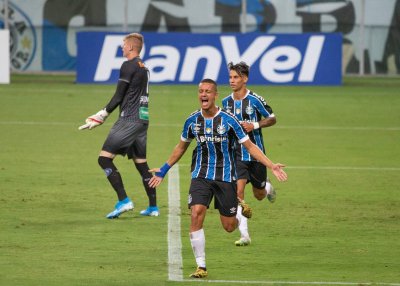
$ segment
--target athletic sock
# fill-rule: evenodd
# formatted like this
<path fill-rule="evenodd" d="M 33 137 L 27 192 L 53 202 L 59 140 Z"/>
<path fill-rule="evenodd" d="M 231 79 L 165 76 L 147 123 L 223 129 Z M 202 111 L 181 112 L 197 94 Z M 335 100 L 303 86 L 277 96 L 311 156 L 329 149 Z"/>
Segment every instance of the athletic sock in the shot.
<path fill-rule="evenodd" d="M 193 252 L 196 260 L 197 266 L 201 268 L 206 269 L 205 252 L 205 236 L 204 231 L 205 230 L 201 229 L 200 230 L 193 232 L 190 233 L 190 240 Z"/>
<path fill-rule="evenodd" d="M 112 159 L 107 157 L 99 156 L 98 161 L 99 165 L 101 166 L 105 173 L 110 183 L 117 194 L 119 202 L 120 201 L 122 201 L 127 198 L 127 195 L 123 185 L 122 178 L 118 170 L 114 164 Z"/>
<path fill-rule="evenodd" d="M 265 185 L 266 194 L 269 194 L 272 188 L 272 185 L 268 180 Z"/>
<path fill-rule="evenodd" d="M 142 178 L 142 182 L 149 200 L 149 206 L 153 207 L 157 206 L 156 190 L 155 188 L 151 188 L 148 184 L 149 180 L 152 178 L 152 174 L 149 172 L 149 168 L 147 162 L 143 162 L 145 163 L 135 163 L 135 165 L 140 174 Z"/>
<path fill-rule="evenodd" d="M 247 221 L 248 219 L 242 215 L 242 208 L 239 204 L 238 209 L 236 216 L 236 217 L 238 221 L 238 228 L 240 232 L 242 238 L 249 238 L 248 227 L 248 223 Z"/>

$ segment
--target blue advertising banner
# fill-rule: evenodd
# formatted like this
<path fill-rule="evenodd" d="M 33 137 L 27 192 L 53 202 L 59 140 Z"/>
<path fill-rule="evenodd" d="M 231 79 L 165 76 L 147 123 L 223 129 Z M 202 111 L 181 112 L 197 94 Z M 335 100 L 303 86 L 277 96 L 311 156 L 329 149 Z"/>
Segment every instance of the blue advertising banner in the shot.
<path fill-rule="evenodd" d="M 230 62 L 237 63 L 244 60 L 250 67 L 249 84 L 292 85 L 340 85 L 342 80 L 342 37 L 340 33 L 318 34 L 264 34 L 260 33 L 238 34 L 204 34 L 182 33 L 143 33 L 146 45 L 142 51 L 141 56 L 150 71 L 150 82 L 166 84 L 197 84 L 202 78 L 211 78 L 222 84 L 228 84 L 228 75 L 227 64 Z M 126 59 L 122 57 L 122 51 L 120 47 L 126 34 L 97 32 L 79 32 L 77 36 L 78 51 L 77 56 L 77 83 L 116 83 L 118 79 L 120 66 Z"/>

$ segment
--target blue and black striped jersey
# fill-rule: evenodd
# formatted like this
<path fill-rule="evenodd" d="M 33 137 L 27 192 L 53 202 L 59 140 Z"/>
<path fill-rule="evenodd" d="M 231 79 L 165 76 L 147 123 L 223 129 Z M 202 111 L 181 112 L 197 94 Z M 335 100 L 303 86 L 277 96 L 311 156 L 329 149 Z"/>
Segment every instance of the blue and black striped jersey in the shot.
<path fill-rule="evenodd" d="M 236 141 L 242 143 L 250 138 L 248 136 L 241 126 L 238 120 L 234 116 L 220 109 L 213 118 L 207 118 L 203 117 L 201 110 L 193 112 L 187 119 L 184 125 L 181 137 L 181 141 L 189 142 L 193 139 L 196 139 L 197 145 L 193 152 L 192 163 L 192 178 L 202 178 L 219 181 L 231 182 L 236 180 L 236 169 L 234 157 L 235 153 L 234 145 Z"/>
<path fill-rule="evenodd" d="M 224 109 L 229 113 L 233 114 L 239 121 L 256 122 L 260 121 L 263 117 L 267 117 L 274 116 L 272 109 L 267 103 L 264 98 L 249 90 L 247 94 L 242 100 L 235 100 L 232 93 L 222 100 L 222 104 Z M 265 153 L 265 150 L 261 128 L 254 130 L 248 134 L 251 141 L 255 144 Z M 237 149 L 237 158 L 242 161 L 255 161 L 246 149 L 241 144 Z"/>

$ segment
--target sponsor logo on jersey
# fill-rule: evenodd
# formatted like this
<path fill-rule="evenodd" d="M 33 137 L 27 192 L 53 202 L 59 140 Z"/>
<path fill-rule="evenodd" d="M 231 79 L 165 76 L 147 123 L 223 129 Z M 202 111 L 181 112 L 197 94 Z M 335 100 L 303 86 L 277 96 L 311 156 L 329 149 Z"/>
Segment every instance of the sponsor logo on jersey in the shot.
<path fill-rule="evenodd" d="M 140 99 L 140 104 L 148 104 L 149 100 L 149 97 L 147 96 L 141 96 Z"/>
<path fill-rule="evenodd" d="M 225 108 L 225 109 L 228 113 L 232 114 L 232 106 L 231 106 L 228 104 Z"/>
<path fill-rule="evenodd" d="M 226 136 L 206 136 L 202 135 L 198 137 L 198 139 L 201 143 L 208 142 L 213 142 L 217 143 L 224 142 L 228 140 L 228 137 Z"/>

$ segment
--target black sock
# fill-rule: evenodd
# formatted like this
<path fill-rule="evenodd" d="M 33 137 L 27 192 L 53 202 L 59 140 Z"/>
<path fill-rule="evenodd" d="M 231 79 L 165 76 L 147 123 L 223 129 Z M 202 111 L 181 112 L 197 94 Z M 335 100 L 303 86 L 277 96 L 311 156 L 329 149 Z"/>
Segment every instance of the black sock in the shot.
<path fill-rule="evenodd" d="M 125 191 L 121 176 L 115 165 L 113 163 L 113 159 L 107 157 L 99 156 L 98 161 L 99 165 L 101 166 L 105 173 L 109 181 L 117 194 L 119 202 L 120 201 L 121 201 L 128 197 Z"/>
<path fill-rule="evenodd" d="M 142 177 L 142 181 L 148 197 L 149 199 L 149 206 L 157 206 L 156 193 L 156 189 L 154 188 L 149 187 L 148 183 L 151 178 L 152 178 L 152 174 L 148 171 L 149 169 L 147 162 L 141 163 L 136 163 L 135 161 L 135 165 L 137 169 Z"/>

